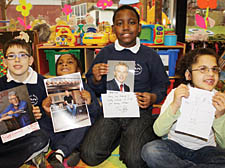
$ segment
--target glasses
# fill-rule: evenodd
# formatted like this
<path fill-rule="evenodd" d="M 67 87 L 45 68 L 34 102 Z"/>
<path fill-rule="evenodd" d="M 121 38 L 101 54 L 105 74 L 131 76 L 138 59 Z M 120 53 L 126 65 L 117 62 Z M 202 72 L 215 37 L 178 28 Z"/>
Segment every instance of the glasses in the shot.
<path fill-rule="evenodd" d="M 16 97 L 12 98 L 8 99 L 10 100 L 18 100 L 18 98 Z"/>
<path fill-rule="evenodd" d="M 208 73 L 211 69 L 213 73 L 216 74 L 220 73 L 221 71 L 220 67 L 214 67 L 210 68 L 206 66 L 202 66 L 197 69 L 193 69 L 190 71 L 199 71 L 204 74 Z"/>
<path fill-rule="evenodd" d="M 15 60 L 16 58 L 16 57 L 21 59 L 25 59 L 29 57 L 30 55 L 25 53 L 21 53 L 19 54 L 10 54 L 6 56 L 6 59 L 11 60 Z"/>

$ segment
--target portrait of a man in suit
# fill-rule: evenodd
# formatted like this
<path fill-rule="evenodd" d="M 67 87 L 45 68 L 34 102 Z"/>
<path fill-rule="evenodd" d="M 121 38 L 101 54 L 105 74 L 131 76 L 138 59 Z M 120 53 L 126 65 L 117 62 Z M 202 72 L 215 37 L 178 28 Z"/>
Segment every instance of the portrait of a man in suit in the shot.
<path fill-rule="evenodd" d="M 111 80 L 107 81 L 107 90 L 120 91 L 125 92 L 129 92 L 130 90 L 129 86 L 124 83 L 128 75 L 128 72 L 129 68 L 127 64 L 123 62 L 118 62 L 114 67 L 114 78 Z"/>

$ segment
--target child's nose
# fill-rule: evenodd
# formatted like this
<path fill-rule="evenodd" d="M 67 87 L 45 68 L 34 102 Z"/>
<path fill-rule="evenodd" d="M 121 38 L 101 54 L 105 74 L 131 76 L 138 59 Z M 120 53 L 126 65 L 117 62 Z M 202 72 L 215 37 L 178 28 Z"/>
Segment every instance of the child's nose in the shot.
<path fill-rule="evenodd" d="M 129 25 L 128 23 L 124 23 L 123 25 L 123 29 L 126 29 L 124 30 L 128 29 Z"/>
<path fill-rule="evenodd" d="M 208 74 L 213 75 L 214 75 L 214 74 L 213 70 L 209 68 L 208 70 Z"/>
<path fill-rule="evenodd" d="M 20 59 L 17 55 L 15 58 L 16 63 L 17 62 L 21 60 Z"/>

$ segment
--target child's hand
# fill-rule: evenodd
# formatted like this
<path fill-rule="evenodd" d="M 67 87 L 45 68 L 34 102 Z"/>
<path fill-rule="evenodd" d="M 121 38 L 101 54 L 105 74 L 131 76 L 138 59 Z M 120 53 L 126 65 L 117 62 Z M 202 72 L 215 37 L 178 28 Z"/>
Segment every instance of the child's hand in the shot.
<path fill-rule="evenodd" d="M 156 101 L 157 96 L 154 94 L 146 92 L 140 93 L 142 92 L 136 92 L 136 95 L 139 107 L 144 109 L 147 108 Z"/>
<path fill-rule="evenodd" d="M 37 120 L 41 118 L 42 114 L 40 110 L 39 106 L 33 106 L 32 104 L 33 111 L 32 109 L 35 119 L 37 119 Z"/>
<path fill-rule="evenodd" d="M 50 116 L 50 107 L 52 103 L 51 97 L 49 96 L 45 98 L 42 102 L 42 106 L 46 113 L 46 114 Z"/>
<path fill-rule="evenodd" d="M 175 89 L 174 93 L 174 97 L 173 101 L 170 106 L 171 106 L 171 108 L 174 114 L 176 114 L 177 110 L 180 108 L 182 100 L 182 96 L 183 97 L 187 98 L 189 95 L 189 89 L 187 85 L 181 84 Z"/>
<path fill-rule="evenodd" d="M 213 103 L 212 103 L 215 108 L 216 108 L 215 117 L 218 118 L 222 116 L 223 114 L 224 116 L 225 110 L 225 93 L 219 92 L 215 93 L 215 94 L 212 99 Z"/>
<path fill-rule="evenodd" d="M 0 121 L 8 120 L 13 118 L 14 117 L 10 116 L 6 115 L 8 116 L 2 116 L 0 119 Z"/>
<path fill-rule="evenodd" d="M 94 80 L 95 82 L 99 82 L 102 78 L 102 75 L 106 75 L 108 72 L 108 64 L 102 63 L 98 63 L 100 64 L 95 64 L 92 69 L 92 72 L 94 76 Z"/>
<path fill-rule="evenodd" d="M 81 97 L 85 100 L 88 105 L 91 104 L 91 95 L 87 90 L 83 90 L 79 93 L 81 93 Z"/>

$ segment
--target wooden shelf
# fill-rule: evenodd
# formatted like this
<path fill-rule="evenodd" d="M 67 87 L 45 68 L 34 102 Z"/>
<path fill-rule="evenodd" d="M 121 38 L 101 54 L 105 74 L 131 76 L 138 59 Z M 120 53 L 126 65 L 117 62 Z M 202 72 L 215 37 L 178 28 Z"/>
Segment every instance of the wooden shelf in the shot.
<path fill-rule="evenodd" d="M 84 72 L 86 73 L 93 61 L 95 57 L 95 49 L 100 49 L 106 46 L 91 45 L 93 46 L 80 45 L 82 46 L 59 46 L 61 47 L 56 46 L 52 46 L 48 45 L 38 44 L 36 47 L 36 62 L 37 66 L 36 71 L 42 75 L 44 75 L 48 73 L 49 71 L 48 62 L 46 59 L 46 55 L 44 51 L 44 50 L 48 50 L 50 49 L 59 51 L 63 49 L 80 49 L 80 56 L 81 60 L 84 64 Z M 156 49 L 180 49 L 180 51 L 178 57 L 184 56 L 186 48 L 186 44 L 185 43 L 177 42 L 177 45 L 175 46 L 156 45 L 147 44 L 145 43 L 146 46 Z M 172 78 L 177 78 L 176 76 L 174 77 L 169 77 Z"/>
<path fill-rule="evenodd" d="M 56 46 L 52 46 L 40 44 L 37 45 L 36 53 L 37 57 L 36 61 L 38 66 L 37 67 L 36 71 L 42 75 L 44 75 L 48 73 L 49 71 L 48 62 L 46 59 L 46 55 L 44 51 L 44 50 L 48 50 L 50 49 L 59 51 L 65 49 L 67 50 L 72 49 L 80 49 L 80 54 L 81 62 L 85 63 L 84 64 L 84 72 L 88 72 L 87 71 L 91 64 L 94 59 L 95 55 L 94 51 L 96 50 L 94 49 L 100 49 L 104 47 L 105 46 L 84 46 L 86 45 L 78 46 L 59 46 L 61 47 Z"/>

